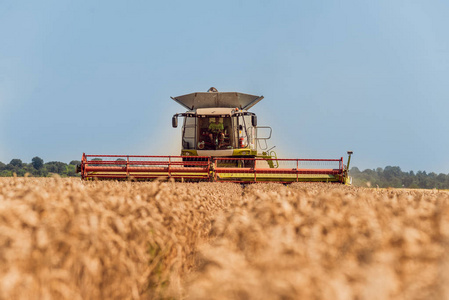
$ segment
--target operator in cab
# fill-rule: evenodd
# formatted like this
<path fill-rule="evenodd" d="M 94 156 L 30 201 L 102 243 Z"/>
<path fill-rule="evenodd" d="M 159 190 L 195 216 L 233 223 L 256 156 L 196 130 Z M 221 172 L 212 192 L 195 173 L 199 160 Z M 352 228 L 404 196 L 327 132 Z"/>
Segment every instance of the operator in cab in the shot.
<path fill-rule="evenodd" d="M 222 145 L 224 138 L 223 130 L 224 132 L 224 126 L 222 122 L 220 122 L 220 118 L 216 116 L 215 121 L 216 122 L 211 122 L 208 128 L 209 132 L 209 137 L 212 144 L 214 144 L 214 134 L 217 135 L 219 143 L 218 147 L 219 149 Z"/>

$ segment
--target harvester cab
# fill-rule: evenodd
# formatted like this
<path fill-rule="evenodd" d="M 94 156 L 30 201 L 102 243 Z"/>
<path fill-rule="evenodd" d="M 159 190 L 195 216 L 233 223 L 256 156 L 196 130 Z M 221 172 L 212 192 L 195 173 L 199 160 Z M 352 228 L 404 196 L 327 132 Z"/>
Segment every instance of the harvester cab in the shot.
<path fill-rule="evenodd" d="M 258 152 L 258 150 L 267 150 L 267 145 L 266 140 L 271 137 L 271 128 L 267 126 L 257 126 L 257 116 L 248 110 L 264 98 L 260 96 L 234 92 L 218 92 L 215 88 L 211 88 L 209 92 L 193 93 L 171 98 L 188 110 L 184 113 L 178 113 L 173 116 L 172 124 L 175 129 L 178 125 L 178 117 L 184 117 L 182 129 L 182 144 L 181 155 L 195 157 L 195 156 L 247 158 L 254 158 L 264 154 Z M 275 156 L 274 150 L 269 153 L 265 152 L 265 156 Z M 265 136 L 260 136 L 260 129 L 263 129 Z"/>
<path fill-rule="evenodd" d="M 271 136 L 271 128 L 267 126 L 259 126 L 257 116 L 248 110 L 262 100 L 264 96 L 259 96 L 235 92 L 218 92 L 214 87 L 207 92 L 192 93 L 171 98 L 185 108 L 187 112 L 175 114 L 172 119 L 172 127 L 178 127 L 178 118 L 183 116 L 181 156 L 106 155 L 91 155 L 83 154 L 80 166 L 76 168 L 81 174 L 82 180 L 95 179 L 131 180 L 152 180 L 160 178 L 169 178 L 179 181 L 204 181 L 245 183 L 268 182 L 277 182 L 285 184 L 296 182 L 330 182 L 351 184 L 352 180 L 348 171 L 352 151 L 348 151 L 348 158 L 346 166 L 342 157 L 338 159 L 278 159 L 272 148 L 268 149 L 267 141 Z"/>

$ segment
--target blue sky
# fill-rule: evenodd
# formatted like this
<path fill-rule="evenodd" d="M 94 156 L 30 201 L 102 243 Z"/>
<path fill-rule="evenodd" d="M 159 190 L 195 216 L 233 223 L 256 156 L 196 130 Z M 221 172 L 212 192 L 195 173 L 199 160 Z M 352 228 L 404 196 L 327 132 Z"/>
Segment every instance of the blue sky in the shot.
<path fill-rule="evenodd" d="M 265 96 L 264 100 L 254 107 L 260 125 L 270 125 L 273 129 L 272 144 L 282 158 L 338 158 L 346 155 L 346 150 L 354 150 L 353 164 L 361 169 L 399 165 L 404 170 L 449 173 L 449 84 L 449 37 L 447 33 L 449 5 L 448 1 L 386 1 L 153 1 L 22 1 L 0 0 L 0 161 L 6 163 L 16 157 L 28 162 L 36 155 L 47 161 L 69 161 L 80 158 L 83 152 L 94 154 L 178 155 L 180 151 L 180 129 L 171 128 L 171 115 L 184 110 L 169 97 L 216 87 L 220 91 L 236 91 Z"/>

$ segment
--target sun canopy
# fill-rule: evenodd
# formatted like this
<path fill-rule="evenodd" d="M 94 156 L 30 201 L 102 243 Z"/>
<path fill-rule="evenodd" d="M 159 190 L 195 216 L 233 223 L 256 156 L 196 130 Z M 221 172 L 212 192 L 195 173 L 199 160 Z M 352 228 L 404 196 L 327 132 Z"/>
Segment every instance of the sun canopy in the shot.
<path fill-rule="evenodd" d="M 238 107 L 238 108 L 247 110 L 256 104 L 263 99 L 263 96 L 259 96 L 235 92 L 198 92 L 175 97 L 170 97 L 175 101 L 184 107 L 189 110 L 200 108 L 211 108 L 215 107 L 232 108 Z"/>

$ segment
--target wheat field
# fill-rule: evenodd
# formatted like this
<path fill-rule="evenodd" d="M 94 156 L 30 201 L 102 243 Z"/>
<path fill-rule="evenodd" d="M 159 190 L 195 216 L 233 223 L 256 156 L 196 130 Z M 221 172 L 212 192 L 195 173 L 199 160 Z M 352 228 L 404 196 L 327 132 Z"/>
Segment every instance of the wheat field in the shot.
<path fill-rule="evenodd" d="M 243 187 L 236 184 L 153 182 L 82 182 L 78 179 L 44 178 L 0 178 L 0 299 L 449 299 L 449 204 L 449 193 L 442 191 L 379 189 L 358 188 L 338 185 L 297 183 L 286 186 L 275 184 L 256 184 Z"/>

